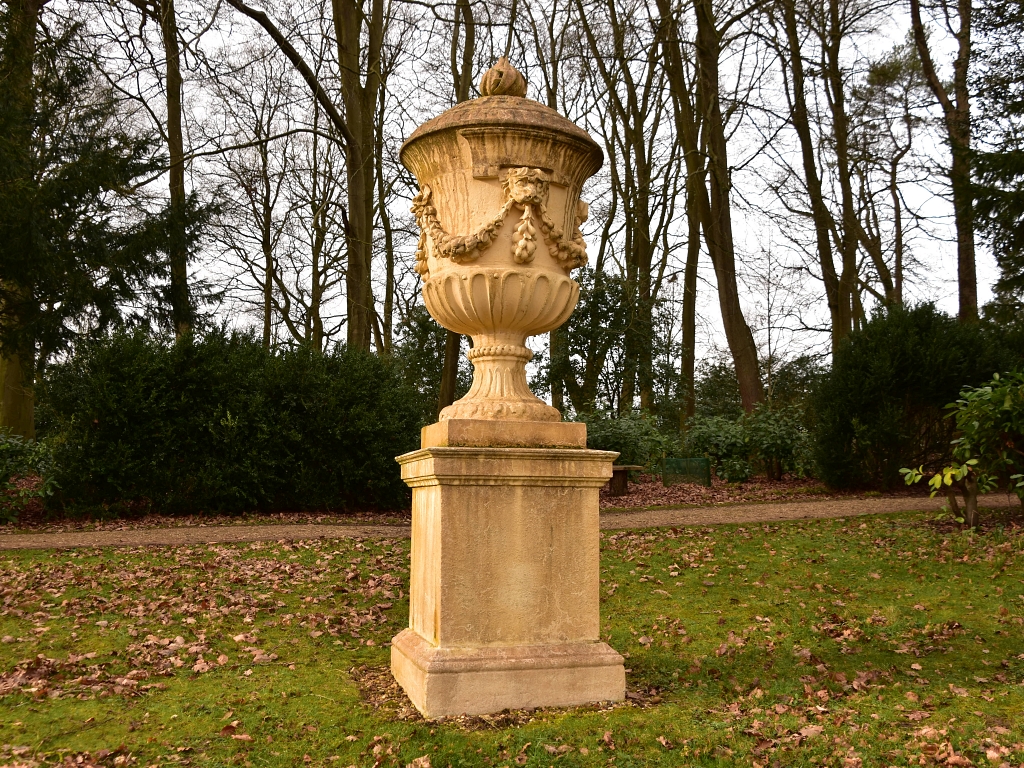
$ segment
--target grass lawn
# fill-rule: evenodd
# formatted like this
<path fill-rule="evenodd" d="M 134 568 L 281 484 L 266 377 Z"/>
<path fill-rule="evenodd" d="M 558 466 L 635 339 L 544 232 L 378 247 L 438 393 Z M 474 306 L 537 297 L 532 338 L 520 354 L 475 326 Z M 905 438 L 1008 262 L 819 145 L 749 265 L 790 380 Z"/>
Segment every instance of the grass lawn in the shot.
<path fill-rule="evenodd" d="M 563 766 L 800 765 L 805 766 L 1020 765 L 1024 759 L 1024 530 L 1009 523 L 976 535 L 949 530 L 922 513 L 878 518 L 604 533 L 602 563 L 602 625 L 607 641 L 625 655 L 630 698 L 623 704 L 427 722 L 414 715 L 386 673 L 389 638 L 407 623 L 407 541 L 325 541 L 136 549 L 4 553 L 0 558 L 0 765 L 75 764 L 245 766 Z"/>

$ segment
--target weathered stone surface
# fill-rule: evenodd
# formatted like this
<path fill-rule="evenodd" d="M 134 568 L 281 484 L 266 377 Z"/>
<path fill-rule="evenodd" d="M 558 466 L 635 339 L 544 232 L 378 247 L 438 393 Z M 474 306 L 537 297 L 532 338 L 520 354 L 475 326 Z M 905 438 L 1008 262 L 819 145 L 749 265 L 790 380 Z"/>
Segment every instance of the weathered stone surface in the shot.
<path fill-rule="evenodd" d="M 589 212 L 580 198 L 583 183 L 599 169 L 603 152 L 587 133 L 547 107 L 517 94 L 526 92 L 522 76 L 503 61 L 485 76 L 481 91 L 506 95 L 488 95 L 460 104 L 417 129 L 401 148 L 401 160 L 416 176 L 421 188 L 412 205 L 421 232 L 415 266 L 424 281 L 424 301 L 432 316 L 448 329 L 472 337 L 475 345 L 468 355 L 474 366 L 473 386 L 467 395 L 441 413 L 441 420 L 468 419 L 559 421 L 561 415 L 534 395 L 527 385 L 525 366 L 533 354 L 525 345 L 528 336 L 546 332 L 564 323 L 578 302 L 579 286 L 569 275 L 570 270 L 587 262 L 585 244 L 579 229 Z"/>
<path fill-rule="evenodd" d="M 569 271 L 587 261 L 581 229 L 588 207 L 579 200 L 583 182 L 601 166 L 602 151 L 586 133 L 550 109 L 527 99 L 524 78 L 503 59 L 483 77 L 482 98 L 460 105 L 420 127 L 402 147 L 401 159 L 421 183 L 412 207 L 421 231 L 416 260 L 428 312 L 448 329 L 472 336 L 473 385 L 466 396 L 442 411 L 439 422 L 422 429 L 420 450 L 398 457 L 403 479 L 413 490 L 409 627 L 392 642 L 392 671 L 414 703 L 428 717 L 622 699 L 625 683 L 622 657 L 599 639 L 599 490 L 611 476 L 614 453 L 586 450 L 586 426 L 561 422 L 560 413 L 536 397 L 528 388 L 525 366 L 532 356 L 525 338 L 561 326 L 576 306 L 580 290 Z"/>
<path fill-rule="evenodd" d="M 391 656 L 393 674 L 424 715 L 433 718 L 462 714 L 486 714 L 504 710 L 549 706 L 569 706 L 601 701 L 617 701 L 623 698 L 625 679 L 622 656 L 603 643 L 457 649 L 442 649 L 431 645 L 412 630 L 405 630 L 393 640 Z"/>
<path fill-rule="evenodd" d="M 533 422 L 472 419 L 449 419 L 421 428 L 421 447 L 539 447 L 586 448 L 586 425 L 578 422 Z"/>
<path fill-rule="evenodd" d="M 414 488 L 410 592 L 410 628 L 393 641 L 393 671 L 417 707 L 428 716 L 490 711 L 495 701 L 518 708 L 621 699 L 625 689 L 621 656 L 599 640 L 599 490 L 609 478 L 616 453 L 591 450 L 443 447 L 423 449 L 399 457 L 404 481 Z"/>

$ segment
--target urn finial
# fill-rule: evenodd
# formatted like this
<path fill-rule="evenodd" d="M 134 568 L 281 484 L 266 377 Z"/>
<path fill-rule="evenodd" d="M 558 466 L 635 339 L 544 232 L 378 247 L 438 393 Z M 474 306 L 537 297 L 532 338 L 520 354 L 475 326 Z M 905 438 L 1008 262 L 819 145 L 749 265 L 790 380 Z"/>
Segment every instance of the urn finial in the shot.
<path fill-rule="evenodd" d="M 480 91 L 482 96 L 496 96 L 500 95 L 520 97 L 525 97 L 527 92 L 527 84 L 523 75 L 513 67 L 507 58 L 503 56 L 483 76 L 480 83 Z"/>

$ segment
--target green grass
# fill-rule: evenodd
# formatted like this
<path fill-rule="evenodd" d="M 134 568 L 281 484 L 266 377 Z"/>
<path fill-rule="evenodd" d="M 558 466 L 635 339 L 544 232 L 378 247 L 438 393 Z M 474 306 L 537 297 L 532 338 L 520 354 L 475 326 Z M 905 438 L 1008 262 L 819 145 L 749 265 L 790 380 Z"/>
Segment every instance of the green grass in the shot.
<path fill-rule="evenodd" d="M 602 560 L 602 632 L 626 658 L 630 699 L 624 704 L 428 722 L 410 716 L 385 675 L 389 640 L 407 621 L 407 541 L 327 541 L 123 550 L 3 553 L 0 566 L 0 764 L 54 762 L 86 752 L 103 765 L 404 766 L 427 754 L 432 766 L 626 766 L 733 765 L 872 766 L 1021 764 L 1024 760 L 1024 529 L 997 526 L 982 535 L 945 530 L 928 516 L 917 514 L 771 525 L 605 533 Z"/>

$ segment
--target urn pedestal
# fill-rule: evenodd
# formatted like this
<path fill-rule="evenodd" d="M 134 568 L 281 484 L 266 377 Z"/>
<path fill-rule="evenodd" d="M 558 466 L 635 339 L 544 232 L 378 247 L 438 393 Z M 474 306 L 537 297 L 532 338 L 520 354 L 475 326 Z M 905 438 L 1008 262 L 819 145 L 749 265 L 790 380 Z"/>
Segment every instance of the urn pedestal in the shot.
<path fill-rule="evenodd" d="M 622 657 L 599 639 L 599 543 L 598 492 L 610 476 L 613 453 L 574 448 L 514 448 L 437 446 L 401 456 L 402 477 L 413 489 L 413 531 L 409 627 L 392 642 L 392 671 L 415 705 L 428 717 L 488 713 L 504 710 L 622 699 L 625 681 Z"/>
<path fill-rule="evenodd" d="M 473 384 L 466 396 L 442 411 L 440 421 L 422 429 L 421 449 L 398 457 L 403 479 L 413 490 L 409 627 L 392 640 L 392 672 L 426 718 L 623 699 L 625 691 L 623 657 L 599 639 L 599 490 L 611 477 L 615 453 L 587 450 L 585 424 L 561 422 L 561 414 L 532 394 L 526 381 L 527 337 L 558 327 L 572 314 L 580 291 L 569 270 L 586 262 L 585 246 L 579 228 L 588 212 L 579 199 L 583 182 L 601 166 L 602 152 L 586 133 L 545 106 L 526 99 L 523 77 L 502 60 L 481 82 L 481 98 L 461 104 L 418 128 L 402 147 L 401 159 L 421 184 L 412 206 L 421 230 L 416 269 L 424 280 L 423 295 L 430 314 L 446 328 L 472 337 Z"/>

